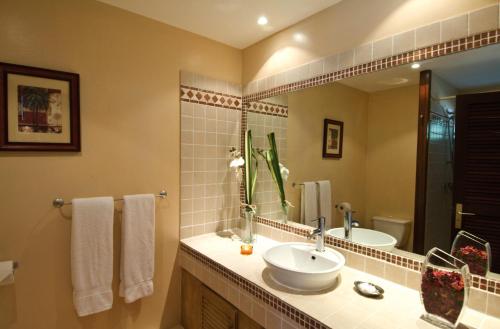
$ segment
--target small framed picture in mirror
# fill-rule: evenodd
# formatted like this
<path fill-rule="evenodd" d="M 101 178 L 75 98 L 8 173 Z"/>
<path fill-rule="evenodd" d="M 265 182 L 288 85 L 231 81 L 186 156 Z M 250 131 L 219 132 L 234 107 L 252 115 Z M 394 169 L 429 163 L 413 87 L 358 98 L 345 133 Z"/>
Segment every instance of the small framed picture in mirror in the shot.
<path fill-rule="evenodd" d="M 343 132 L 343 122 L 329 119 L 324 119 L 323 142 L 323 158 L 342 158 Z"/>

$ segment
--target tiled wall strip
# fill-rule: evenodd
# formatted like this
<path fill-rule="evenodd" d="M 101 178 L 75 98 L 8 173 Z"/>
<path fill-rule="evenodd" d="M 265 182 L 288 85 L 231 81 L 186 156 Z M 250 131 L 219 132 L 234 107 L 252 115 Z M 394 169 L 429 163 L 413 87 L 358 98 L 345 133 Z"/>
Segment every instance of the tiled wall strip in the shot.
<path fill-rule="evenodd" d="M 241 85 L 215 79 L 190 72 L 182 71 L 180 75 L 181 131 L 181 167 L 180 234 L 181 238 L 228 229 L 238 225 L 239 221 L 239 197 L 241 193 L 235 177 L 228 167 L 230 157 L 229 148 L 238 147 L 240 142 L 242 105 Z"/>
<path fill-rule="evenodd" d="M 249 103 L 248 107 L 248 111 L 250 112 L 269 115 L 276 116 L 284 117 L 288 117 L 288 106 L 284 105 L 276 104 L 270 102 L 260 101 L 254 101 Z"/>
<path fill-rule="evenodd" d="M 194 103 L 218 107 L 240 110 L 242 109 L 242 97 L 240 96 L 230 95 L 214 91 L 202 89 L 190 86 L 180 85 L 180 100 L 186 102 Z"/>
<path fill-rule="evenodd" d="M 248 120 L 248 104 L 243 103 L 242 106 L 241 121 L 240 144 L 240 148 L 241 154 L 244 158 L 245 156 L 245 137 L 247 128 Z M 241 203 L 245 203 L 245 187 L 244 183 L 240 183 L 240 199 Z M 245 167 L 243 167 L 243 181 L 245 181 Z M 243 207 L 240 211 L 242 216 L 243 216 Z"/>
<path fill-rule="evenodd" d="M 243 289 L 254 297 L 291 319 L 304 328 L 311 329 L 328 329 L 329 327 L 294 307 L 248 280 L 193 249 L 181 242 L 180 247 L 181 251 L 184 252 L 202 264 L 231 282 L 241 289 Z"/>
<path fill-rule="evenodd" d="M 325 244 L 335 247 L 340 248 L 360 254 L 382 260 L 382 261 L 409 269 L 413 270 L 420 271 L 423 263 L 420 261 L 394 254 L 384 251 L 368 247 L 331 236 L 325 236 Z M 256 216 L 256 222 L 291 233 L 307 237 L 310 233 L 310 229 L 307 229 L 296 227 L 258 216 Z M 500 282 L 493 279 L 489 279 L 475 275 L 472 275 L 472 286 L 475 288 L 499 295 L 500 295 Z"/>
<path fill-rule="evenodd" d="M 379 59 L 363 64 L 358 65 L 328 73 L 323 74 L 296 82 L 282 85 L 258 92 L 243 96 L 243 102 L 247 103 L 282 94 L 331 83 L 340 80 L 360 75 L 383 70 L 394 67 L 411 63 L 417 61 L 426 60 L 486 46 L 496 44 L 500 42 L 500 28 L 492 31 L 476 34 L 471 36 L 440 43 L 405 52 L 400 54 Z"/>

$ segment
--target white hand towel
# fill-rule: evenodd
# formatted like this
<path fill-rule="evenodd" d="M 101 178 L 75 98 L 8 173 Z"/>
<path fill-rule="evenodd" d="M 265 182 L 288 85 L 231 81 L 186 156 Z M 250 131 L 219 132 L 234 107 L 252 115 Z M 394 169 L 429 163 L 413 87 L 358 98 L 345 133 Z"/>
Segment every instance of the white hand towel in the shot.
<path fill-rule="evenodd" d="M 317 184 L 314 182 L 304 182 L 304 185 L 301 191 L 301 223 L 307 225 L 316 225 L 311 221 L 317 219 L 318 215 L 318 207 Z"/>
<path fill-rule="evenodd" d="M 83 316 L 107 310 L 112 307 L 113 295 L 111 286 L 113 273 L 113 222 L 114 202 L 112 197 L 98 197 L 100 198 L 73 199 L 71 245 L 71 264 L 73 291 L 73 301 L 78 315 Z"/>
<path fill-rule="evenodd" d="M 319 197 L 319 212 L 320 216 L 325 217 L 326 228 L 332 228 L 332 216 L 331 193 L 331 185 L 329 180 L 325 180 L 323 181 L 318 181 Z"/>
<path fill-rule="evenodd" d="M 124 196 L 122 227 L 121 259 L 120 274 L 120 296 L 124 297 L 126 303 L 131 303 L 141 298 L 151 295 L 153 291 L 154 257 L 155 243 L 154 239 L 155 233 L 155 196 L 151 194 L 145 194 L 143 195 L 136 195 Z"/>

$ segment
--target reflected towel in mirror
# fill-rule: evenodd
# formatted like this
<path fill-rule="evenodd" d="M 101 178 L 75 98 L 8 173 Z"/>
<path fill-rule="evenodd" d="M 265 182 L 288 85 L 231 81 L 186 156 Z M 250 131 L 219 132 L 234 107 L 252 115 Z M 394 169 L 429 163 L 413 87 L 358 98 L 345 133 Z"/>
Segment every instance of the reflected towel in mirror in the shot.
<path fill-rule="evenodd" d="M 311 222 L 318 217 L 318 195 L 317 186 L 316 182 L 304 182 L 304 185 L 301 191 L 301 223 L 307 225 L 314 226 L 315 224 Z"/>
<path fill-rule="evenodd" d="M 327 228 L 332 228 L 332 214 L 331 191 L 331 186 L 330 181 L 326 180 L 317 182 L 319 201 L 318 200 L 319 207 L 318 211 L 320 216 L 325 217 L 325 224 Z"/>

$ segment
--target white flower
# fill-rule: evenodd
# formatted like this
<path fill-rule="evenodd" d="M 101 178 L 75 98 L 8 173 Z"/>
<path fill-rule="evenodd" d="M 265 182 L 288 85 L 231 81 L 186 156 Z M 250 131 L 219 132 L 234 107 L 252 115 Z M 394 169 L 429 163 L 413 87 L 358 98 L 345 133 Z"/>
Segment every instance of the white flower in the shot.
<path fill-rule="evenodd" d="M 244 157 L 239 156 L 241 157 L 233 159 L 230 163 L 230 168 L 232 168 L 236 169 L 244 165 L 245 161 L 243 158 Z"/>
<path fill-rule="evenodd" d="M 283 180 L 285 183 L 287 180 L 289 175 L 289 171 L 284 165 L 280 163 L 279 165 L 280 167 L 280 173 Z"/>

